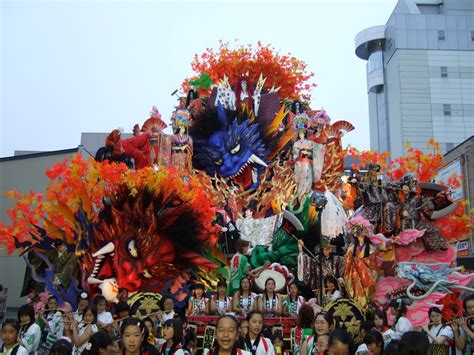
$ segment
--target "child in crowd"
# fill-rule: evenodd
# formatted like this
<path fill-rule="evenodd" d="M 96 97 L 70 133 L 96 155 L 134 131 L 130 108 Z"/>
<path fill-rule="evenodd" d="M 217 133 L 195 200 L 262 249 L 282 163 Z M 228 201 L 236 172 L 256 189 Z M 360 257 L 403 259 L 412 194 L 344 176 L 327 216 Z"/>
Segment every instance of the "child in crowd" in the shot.
<path fill-rule="evenodd" d="M 329 314 L 324 312 L 320 312 L 315 316 L 314 321 L 314 326 L 315 336 L 310 336 L 301 344 L 300 349 L 300 354 L 303 355 L 314 354 L 316 345 L 318 337 L 322 335 L 328 335 L 334 327 L 334 318 Z"/>
<path fill-rule="evenodd" d="M 243 277 L 240 281 L 240 286 L 238 291 L 234 294 L 232 301 L 232 310 L 237 314 L 245 316 L 253 310 L 254 310 L 256 302 L 257 294 L 251 292 L 250 287 L 251 285 L 249 277 Z"/>
<path fill-rule="evenodd" d="M 74 346 L 73 351 L 73 355 L 81 355 L 86 348 L 90 338 L 96 333 L 98 332 L 97 321 L 97 311 L 94 305 L 86 307 L 83 311 L 83 318 L 81 322 L 73 321 L 72 334 L 66 326 L 66 335 L 71 339 Z"/>
<path fill-rule="evenodd" d="M 331 275 L 327 275 L 324 279 L 323 303 L 323 305 L 325 305 L 331 303 L 331 302 L 336 300 L 341 297 L 341 293 L 339 289 L 338 283 L 335 277 Z"/>
<path fill-rule="evenodd" d="M 237 340 L 239 336 L 239 327 L 237 319 L 233 316 L 229 315 L 223 315 L 217 320 L 216 327 L 216 332 L 215 339 L 217 343 L 213 349 L 204 349 L 203 354 L 206 355 L 220 355 L 229 354 L 250 355 L 251 353 L 243 350 L 239 348 L 237 344 Z"/>
<path fill-rule="evenodd" d="M 456 320 L 456 322 L 452 324 L 456 349 L 460 351 L 465 351 L 466 354 L 470 354 L 474 352 L 474 293 L 464 299 L 463 304 L 464 313 L 465 317 L 462 317 Z"/>
<path fill-rule="evenodd" d="M 18 341 L 18 344 L 22 346 L 27 350 L 30 355 L 37 355 L 39 349 L 41 338 L 41 330 L 39 326 L 35 322 L 35 314 L 33 306 L 27 304 L 20 307 L 18 311 L 18 320 L 21 326 L 20 329 L 20 333 Z"/>
<path fill-rule="evenodd" d="M 79 296 L 78 301 L 76 313 L 74 315 L 74 319 L 78 322 L 82 321 L 83 310 L 88 306 L 90 305 L 90 300 L 89 296 L 86 292 L 82 292 Z"/>
<path fill-rule="evenodd" d="M 386 314 L 384 310 L 377 310 L 374 314 L 373 321 L 374 325 L 374 329 L 383 334 L 383 333 L 389 329 Z"/>
<path fill-rule="evenodd" d="M 372 329 L 366 333 L 363 339 L 363 343 L 367 346 L 367 348 L 371 355 L 380 355 L 384 353 L 384 342 L 382 334 L 378 331 L 374 329 Z"/>
<path fill-rule="evenodd" d="M 53 343 L 62 338 L 64 330 L 64 323 L 62 317 L 62 312 L 57 310 L 58 304 L 57 298 L 54 296 L 49 296 L 46 306 L 46 310 L 44 312 L 40 312 L 39 316 L 44 325 L 43 329 L 41 347 L 41 353 L 47 353 L 51 347 Z"/>
<path fill-rule="evenodd" d="M 182 348 L 183 334 L 183 329 L 182 322 L 178 319 L 169 319 L 164 324 L 164 338 L 166 342 L 160 347 L 159 355 L 184 355 L 184 352 Z"/>
<path fill-rule="evenodd" d="M 20 325 L 18 321 L 14 319 L 6 319 L 3 324 L 2 329 L 2 346 L 0 347 L 0 351 L 2 355 L 28 355 L 28 352 L 26 348 L 20 345 L 17 341 L 19 334 L 20 329 Z"/>
<path fill-rule="evenodd" d="M 336 329 L 330 333 L 328 343 L 328 353 L 330 354 L 345 355 L 349 355 L 352 344 L 352 336 L 347 330 L 343 329 Z"/>
<path fill-rule="evenodd" d="M 105 297 L 101 295 L 99 295 L 94 298 L 94 303 L 97 310 L 97 324 L 99 328 L 103 328 L 113 323 L 113 319 L 112 315 L 107 309 L 107 303 Z"/>
<path fill-rule="evenodd" d="M 288 286 L 288 293 L 287 297 L 283 301 L 283 315 L 288 316 L 297 317 L 300 309 L 305 302 L 304 297 L 300 296 L 298 286 L 295 282 L 290 282 Z"/>
<path fill-rule="evenodd" d="M 249 331 L 245 339 L 245 345 L 246 351 L 250 351 L 254 355 L 262 355 L 267 354 L 274 355 L 275 353 L 274 348 L 271 342 L 268 338 L 262 336 L 261 334 L 263 326 L 264 318 L 262 313 L 258 311 L 252 311 L 247 317 L 249 324 Z"/>
<path fill-rule="evenodd" d="M 450 350 L 450 343 L 454 338 L 454 334 L 452 328 L 448 325 L 444 324 L 447 322 L 442 318 L 442 314 L 440 309 L 436 307 L 431 307 L 428 311 L 430 325 L 424 325 L 422 329 L 428 336 L 431 351 L 435 354 L 449 354 Z"/>
<path fill-rule="evenodd" d="M 326 354 L 329 344 L 329 335 L 327 334 L 321 334 L 323 335 L 319 335 L 316 342 L 315 352 L 317 355 L 321 355 Z"/>
<path fill-rule="evenodd" d="M 387 342 L 391 341 L 393 339 L 401 339 L 404 333 L 412 329 L 412 325 L 406 316 L 407 311 L 407 307 L 405 303 L 402 299 L 395 299 L 390 302 L 389 309 L 392 315 L 396 317 L 395 320 L 394 326 L 390 329 L 383 333 L 384 341 Z"/>
<path fill-rule="evenodd" d="M 226 295 L 227 287 L 227 283 L 223 280 L 219 280 L 217 286 L 217 294 L 213 295 L 210 301 L 210 314 L 224 315 L 230 311 L 232 302 L 230 297 Z"/>
<path fill-rule="evenodd" d="M 275 291 L 276 284 L 274 279 L 269 277 L 265 282 L 265 291 L 260 296 L 258 300 L 258 308 L 257 308 L 260 312 L 266 316 L 271 317 L 281 315 L 282 307 L 281 296 L 277 293 Z"/>
<path fill-rule="evenodd" d="M 204 315 L 209 313 L 209 300 L 204 295 L 204 286 L 201 284 L 194 284 L 193 295 L 188 302 L 187 315 Z"/>
<path fill-rule="evenodd" d="M 282 333 L 279 331 L 278 331 L 274 333 L 272 337 L 272 342 L 275 352 L 276 355 L 285 355 L 289 354 L 289 351 L 285 350 L 284 338 L 283 337 Z"/>
<path fill-rule="evenodd" d="M 83 352 L 83 355 L 110 355 L 112 347 L 112 339 L 108 332 L 104 330 L 101 330 L 96 333 L 92 335 Z"/>

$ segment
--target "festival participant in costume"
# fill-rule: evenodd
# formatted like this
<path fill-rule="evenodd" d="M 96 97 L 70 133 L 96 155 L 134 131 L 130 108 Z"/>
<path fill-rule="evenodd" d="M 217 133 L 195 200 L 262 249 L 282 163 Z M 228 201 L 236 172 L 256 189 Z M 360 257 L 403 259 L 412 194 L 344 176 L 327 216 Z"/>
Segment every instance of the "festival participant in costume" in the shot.
<path fill-rule="evenodd" d="M 240 282 L 240 287 L 238 292 L 233 295 L 232 302 L 232 311 L 237 314 L 245 316 L 253 310 L 256 302 L 257 294 L 250 291 L 250 285 L 251 285 L 249 277 L 243 277 Z"/>
<path fill-rule="evenodd" d="M 20 325 L 18 321 L 14 319 L 7 319 L 3 322 L 2 329 L 2 345 L 0 348 L 0 353 L 3 355 L 28 355 L 27 349 L 19 344 L 18 341 L 19 333 L 20 329 Z"/>
<path fill-rule="evenodd" d="M 456 322 L 452 324 L 454 335 L 456 349 L 460 351 L 466 351 L 462 354 L 471 354 L 474 350 L 474 293 L 465 298 L 463 302 L 464 316 L 456 320 Z"/>
<path fill-rule="evenodd" d="M 186 175 L 191 174 L 192 170 L 193 140 L 186 132 L 190 119 L 190 113 L 186 110 L 177 110 L 173 115 L 172 119 L 174 126 L 175 133 L 171 139 L 171 145 L 172 149 L 171 158 L 171 167 Z"/>
<path fill-rule="evenodd" d="M 282 314 L 282 305 L 281 296 L 275 292 L 275 288 L 276 284 L 274 278 L 268 278 L 265 282 L 265 288 L 264 293 L 261 294 L 258 300 L 257 309 L 265 315 L 265 316 L 270 317 L 277 316 Z"/>
<path fill-rule="evenodd" d="M 318 144 L 306 138 L 307 132 L 307 128 L 309 125 L 309 118 L 304 114 L 296 117 L 294 121 L 295 125 L 298 130 L 298 140 L 293 144 L 292 153 L 295 164 L 294 171 L 295 181 L 297 185 L 297 196 L 302 197 L 310 193 L 312 190 L 313 183 L 318 182 L 321 176 L 322 169 L 322 165 L 324 161 L 324 157 L 325 149 L 324 145 Z"/>
<path fill-rule="evenodd" d="M 317 290 L 321 289 L 320 284 L 319 270 L 320 264 L 320 258 L 318 254 L 315 259 L 305 253 L 303 248 L 304 244 L 302 240 L 299 240 L 298 244 L 299 248 L 298 263 L 298 279 L 313 290 Z M 338 284 L 342 284 L 344 275 L 345 265 L 345 258 L 330 252 L 334 246 L 330 244 L 328 238 L 322 238 L 321 242 L 322 254 L 322 268 L 323 280 L 329 275 L 331 275 L 338 280 Z"/>
<path fill-rule="evenodd" d="M 352 242 L 346 253 L 345 284 L 346 289 L 351 299 L 357 300 L 362 307 L 365 307 L 369 302 L 375 290 L 376 281 L 378 276 L 377 269 L 376 257 L 378 250 L 370 241 L 369 236 L 372 232 L 373 228 L 367 219 L 360 217 L 354 217 L 349 222 L 350 229 L 352 236 Z"/>
<path fill-rule="evenodd" d="M 41 338 L 41 330 L 39 326 L 35 322 L 35 314 L 33 306 L 27 304 L 20 307 L 18 311 L 18 320 L 21 325 L 20 332 L 18 340 L 18 344 L 22 346 L 27 350 L 29 354 L 37 355 L 39 349 Z"/>
<path fill-rule="evenodd" d="M 64 324 L 62 320 L 62 313 L 57 309 L 58 305 L 57 297 L 51 295 L 48 299 L 46 307 L 46 311 L 40 312 L 40 316 L 41 320 L 44 324 L 42 336 L 41 352 L 46 353 L 54 342 L 59 339 L 63 336 L 64 328 Z"/>
<path fill-rule="evenodd" d="M 204 286 L 201 284 L 194 284 L 193 295 L 188 302 L 187 315 L 204 315 L 209 313 L 208 306 L 209 308 L 209 299 L 204 296 Z"/>
<path fill-rule="evenodd" d="M 260 271 L 257 269 L 252 271 L 246 254 L 247 254 L 250 246 L 250 242 L 241 239 L 236 241 L 236 245 L 237 253 L 231 258 L 230 265 L 231 268 L 230 273 L 230 285 L 229 294 L 234 295 L 236 291 L 240 290 L 240 284 L 241 280 L 245 277 L 256 277 Z"/>
<path fill-rule="evenodd" d="M 317 340 L 320 336 L 330 334 L 334 327 L 334 319 L 331 314 L 326 313 L 322 312 L 315 316 L 314 321 L 314 327 L 315 335 L 310 336 L 301 344 L 300 349 L 300 355 L 310 355 L 315 353 L 316 343 L 317 345 Z"/>
<path fill-rule="evenodd" d="M 290 282 L 288 286 L 288 294 L 282 302 L 283 304 L 283 315 L 297 317 L 300 309 L 305 302 L 304 297 L 299 295 L 299 291 L 298 286 L 295 282 Z"/>
<path fill-rule="evenodd" d="M 428 312 L 430 323 L 430 325 L 424 325 L 422 329 L 428 336 L 429 341 L 431 350 L 433 354 L 437 354 L 450 355 L 450 346 L 448 342 L 454 339 L 453 329 L 448 325 L 444 324 L 447 322 L 443 319 L 442 314 L 440 309 L 436 307 L 431 307 Z"/>
<path fill-rule="evenodd" d="M 266 354 L 273 355 L 275 354 L 274 348 L 270 340 L 261 334 L 263 326 L 264 321 L 264 317 L 262 313 L 258 311 L 252 311 L 247 317 L 249 324 L 249 332 L 245 340 L 245 350 L 249 351 L 253 355 L 262 355 Z"/>
<path fill-rule="evenodd" d="M 423 239 L 424 246 L 426 250 L 446 250 L 446 241 L 434 224 L 428 221 L 434 210 L 434 205 L 432 199 L 427 197 L 417 195 L 416 190 L 416 181 L 409 175 L 403 178 L 401 183 L 402 193 L 401 201 L 399 205 L 401 230 L 409 229 L 424 230 Z"/>
<path fill-rule="evenodd" d="M 209 304 L 210 314 L 214 314 L 223 315 L 230 311 L 232 304 L 232 300 L 230 296 L 226 296 L 227 287 L 227 283 L 223 280 L 219 280 L 217 286 L 217 293 L 211 297 Z"/>
<path fill-rule="evenodd" d="M 327 275 L 324 279 L 323 300 L 323 306 L 324 306 L 336 300 L 341 297 L 341 292 L 340 294 L 338 283 L 334 276 L 330 275 Z"/>
<path fill-rule="evenodd" d="M 381 310 L 377 310 L 374 315 L 373 321 L 374 323 L 374 329 L 382 334 L 389 329 L 388 325 L 387 318 L 385 311 Z"/>
<path fill-rule="evenodd" d="M 108 332 L 104 330 L 101 330 L 96 333 L 92 335 L 82 354 L 83 355 L 110 355 L 112 346 L 112 339 Z"/>
<path fill-rule="evenodd" d="M 67 327 L 66 330 L 66 335 L 71 339 L 74 346 L 73 353 L 75 355 L 81 355 L 86 348 L 92 335 L 98 332 L 98 328 L 96 324 L 97 320 L 97 312 L 96 307 L 92 305 L 85 308 L 83 312 L 83 318 L 81 322 L 73 321 L 72 334 Z"/>
<path fill-rule="evenodd" d="M 97 295 L 94 299 L 94 304 L 97 310 L 97 324 L 99 328 L 102 328 L 110 324 L 112 324 L 113 320 L 112 314 L 107 310 L 107 303 L 105 297 L 101 295 Z"/>
<path fill-rule="evenodd" d="M 164 338 L 166 341 L 161 347 L 159 353 L 161 355 L 185 355 L 181 344 L 183 340 L 183 327 L 182 322 L 178 319 L 170 319 L 165 322 L 164 327 Z"/>
<path fill-rule="evenodd" d="M 239 328 L 237 319 L 233 316 L 229 315 L 223 315 L 217 320 L 216 325 L 216 334 L 215 338 L 217 345 L 212 349 L 204 349 L 203 354 L 206 355 L 250 355 L 251 353 L 240 348 L 237 341 L 239 337 Z"/>
<path fill-rule="evenodd" d="M 412 330 L 412 325 L 406 316 L 407 311 L 407 307 L 405 303 L 402 299 L 397 299 L 390 302 L 389 310 L 394 317 L 395 315 L 395 322 L 392 328 L 383 333 L 384 339 L 386 343 L 391 341 L 392 339 L 399 340 L 403 335 L 405 333 Z"/>

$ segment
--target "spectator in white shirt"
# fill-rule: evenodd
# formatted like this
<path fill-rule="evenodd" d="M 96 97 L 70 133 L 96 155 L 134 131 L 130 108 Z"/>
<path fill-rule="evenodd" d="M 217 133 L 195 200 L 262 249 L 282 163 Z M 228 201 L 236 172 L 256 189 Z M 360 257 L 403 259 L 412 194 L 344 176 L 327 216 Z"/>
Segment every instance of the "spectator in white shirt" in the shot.
<path fill-rule="evenodd" d="M 0 353 L 7 355 L 28 355 L 28 352 L 25 347 L 21 346 L 17 341 L 18 335 L 19 335 L 20 325 L 18 321 L 14 319 L 6 319 L 2 327 L 2 340 L 3 344 L 0 348 Z"/>

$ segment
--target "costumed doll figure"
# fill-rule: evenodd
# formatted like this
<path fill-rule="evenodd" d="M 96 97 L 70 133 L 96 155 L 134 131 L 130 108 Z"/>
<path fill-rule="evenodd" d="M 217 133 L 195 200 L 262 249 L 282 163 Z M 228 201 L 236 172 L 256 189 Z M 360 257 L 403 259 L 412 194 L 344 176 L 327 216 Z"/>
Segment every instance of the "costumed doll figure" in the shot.
<path fill-rule="evenodd" d="M 278 222 L 278 215 L 271 216 L 271 217 L 254 219 L 252 215 L 256 212 L 257 206 L 257 200 L 252 200 L 243 210 L 244 218 L 237 218 L 236 224 L 237 228 L 240 232 L 240 238 L 251 243 L 251 248 L 255 248 L 257 246 L 267 246 L 272 242 L 272 238 L 276 225 Z"/>
<path fill-rule="evenodd" d="M 172 118 L 175 134 L 172 136 L 171 143 L 172 152 L 171 157 L 171 167 L 186 175 L 192 174 L 192 165 L 193 143 L 192 139 L 186 132 L 188 126 L 190 121 L 190 115 L 188 110 L 179 110 L 174 113 Z"/>
<path fill-rule="evenodd" d="M 163 133 L 163 131 L 168 125 L 161 119 L 161 115 L 156 106 L 153 106 L 148 119 L 144 123 L 140 131 L 148 137 L 150 148 L 150 157 L 151 163 L 155 169 L 159 166 L 166 166 L 169 164 L 171 152 L 171 137 Z"/>
<path fill-rule="evenodd" d="M 231 296 L 235 294 L 235 292 L 239 291 L 241 287 L 241 280 L 246 277 L 255 277 L 259 275 L 260 269 L 256 269 L 252 270 L 250 264 L 246 255 L 249 251 L 250 243 L 247 241 L 239 239 L 236 244 L 237 253 L 232 256 L 230 263 L 230 278 L 229 293 Z"/>
<path fill-rule="evenodd" d="M 367 219 L 375 228 L 374 232 L 388 234 L 393 234 L 396 230 L 396 226 L 397 218 L 395 205 L 393 199 L 393 187 L 390 182 L 384 181 L 384 177 L 380 172 L 380 165 L 369 164 L 367 175 L 360 181 L 356 175 L 351 177 L 350 182 L 356 189 L 358 210 L 356 210 L 355 215 L 360 216 Z"/>
<path fill-rule="evenodd" d="M 201 114 L 203 110 L 202 100 L 200 98 L 198 94 L 198 91 L 194 89 L 190 89 L 192 90 L 189 90 L 186 98 L 186 110 L 188 110 L 193 117 L 195 117 Z"/>
<path fill-rule="evenodd" d="M 434 205 L 431 198 L 417 195 L 416 190 L 417 183 L 412 176 L 408 175 L 403 178 L 401 183 L 402 193 L 401 200 L 399 205 L 400 223 L 400 229 L 403 230 L 407 229 L 426 230 L 422 238 L 424 246 L 426 250 L 447 250 L 446 241 L 434 224 L 429 222 L 430 217 L 434 211 Z"/>
<path fill-rule="evenodd" d="M 296 117 L 294 123 L 298 131 L 298 140 L 293 144 L 292 153 L 295 164 L 294 169 L 295 181 L 297 185 L 297 196 L 302 196 L 308 194 L 312 191 L 312 187 L 313 183 L 318 182 L 321 176 L 325 150 L 324 145 L 318 144 L 306 138 L 307 130 L 309 123 L 309 118 L 303 114 Z"/>
<path fill-rule="evenodd" d="M 330 244 L 328 238 L 322 238 L 320 247 L 322 248 L 322 258 L 320 263 L 320 256 L 312 257 L 305 252 L 303 248 L 303 240 L 299 240 L 298 271 L 298 279 L 308 285 L 313 290 L 321 290 L 319 271 L 319 265 L 322 264 L 322 280 L 326 279 L 328 276 L 332 276 L 337 280 L 338 284 L 342 284 L 344 279 L 345 262 L 345 258 L 331 252 L 334 247 L 335 246 Z"/>
<path fill-rule="evenodd" d="M 373 232 L 373 227 L 368 220 L 362 217 L 354 217 L 348 223 L 353 240 L 346 253 L 346 264 L 344 278 L 346 290 L 350 298 L 357 301 L 363 307 L 367 306 L 374 292 L 378 274 L 376 257 L 379 250 L 371 243 L 369 237 Z M 383 242 L 381 248 L 385 247 Z"/>
<path fill-rule="evenodd" d="M 254 105 L 253 90 L 252 86 L 249 82 L 249 79 L 246 77 L 240 77 L 235 87 L 236 105 L 237 110 L 241 110 L 245 105 L 250 113 L 254 109 Z"/>

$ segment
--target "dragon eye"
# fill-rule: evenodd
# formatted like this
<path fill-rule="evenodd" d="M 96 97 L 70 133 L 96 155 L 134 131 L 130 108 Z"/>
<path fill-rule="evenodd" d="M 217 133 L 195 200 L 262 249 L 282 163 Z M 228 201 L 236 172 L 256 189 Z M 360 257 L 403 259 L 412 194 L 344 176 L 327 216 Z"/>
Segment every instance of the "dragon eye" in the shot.
<path fill-rule="evenodd" d="M 145 278 L 149 279 L 153 277 L 147 269 L 144 269 L 141 275 Z"/>
<path fill-rule="evenodd" d="M 218 166 L 221 166 L 223 162 L 223 160 L 222 159 L 218 159 L 213 162 Z"/>
<path fill-rule="evenodd" d="M 239 143 L 238 143 L 234 146 L 235 147 L 230 150 L 231 154 L 236 154 L 240 151 L 240 147 L 241 148 Z"/>
<path fill-rule="evenodd" d="M 138 258 L 138 251 L 136 245 L 136 241 L 133 239 L 129 241 L 127 248 L 130 255 L 135 258 Z"/>

